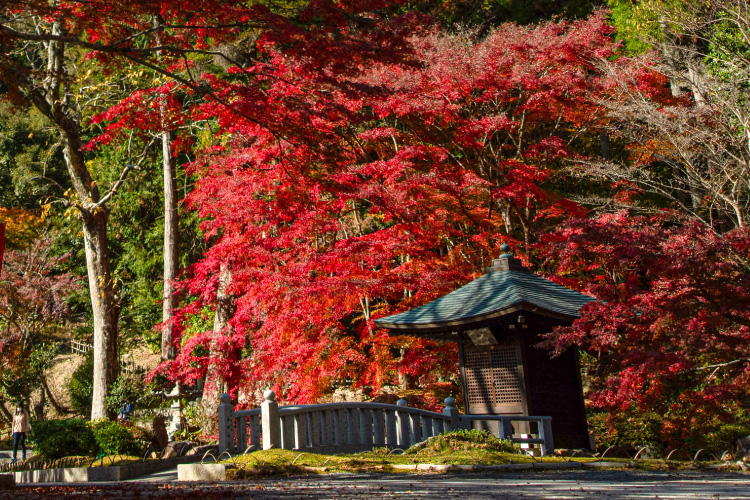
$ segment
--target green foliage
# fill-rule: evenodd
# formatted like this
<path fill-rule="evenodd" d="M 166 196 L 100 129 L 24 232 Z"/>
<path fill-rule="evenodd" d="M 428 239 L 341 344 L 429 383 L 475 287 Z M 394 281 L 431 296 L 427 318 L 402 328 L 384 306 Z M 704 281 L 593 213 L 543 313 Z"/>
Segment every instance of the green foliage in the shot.
<path fill-rule="evenodd" d="M 614 418 L 608 418 L 605 412 L 589 412 L 588 418 L 589 430 L 596 439 L 597 447 L 601 449 L 613 446 L 639 448 L 646 445 L 654 452 L 658 454 L 662 453 L 669 448 L 673 448 L 676 443 L 669 443 L 663 434 L 664 419 L 657 414 L 651 413 L 640 415 L 635 411 L 628 411 Z M 704 432 L 692 433 L 684 430 L 690 436 L 685 439 L 684 445 L 692 451 L 703 448 L 718 453 L 727 450 L 734 450 L 736 442 L 739 438 L 750 435 L 750 415 L 741 410 L 737 414 L 735 422 L 729 423 L 716 422 L 712 427 Z"/>
<path fill-rule="evenodd" d="M 710 72 L 724 83 L 724 88 L 720 89 L 723 94 L 736 92 L 739 107 L 747 104 L 748 79 L 747 70 L 750 63 L 750 45 L 747 38 L 747 29 L 739 29 L 732 19 L 739 14 L 729 11 L 720 12 L 713 24 L 711 33 L 707 36 L 710 43 L 707 50 L 705 62 Z"/>
<path fill-rule="evenodd" d="M 66 178 L 61 149 L 57 148 L 57 138 L 38 111 L 14 109 L 7 101 L 0 101 L 0 207 L 10 207 L 37 208 L 51 196 L 58 196 L 63 193 L 55 184 L 67 188 L 71 182 Z"/>
<path fill-rule="evenodd" d="M 89 456 L 97 455 L 97 443 L 92 430 L 88 422 L 79 418 L 61 420 L 40 421 L 32 424 L 28 435 L 29 441 L 35 445 L 36 455 L 43 456 L 46 460 L 78 455 Z"/>
<path fill-rule="evenodd" d="M 688 443 L 692 449 L 707 449 L 719 454 L 725 450 L 734 451 L 738 439 L 750 435 L 750 411 L 746 410 L 747 406 L 747 401 L 738 401 L 739 408 L 735 408 L 731 413 L 730 420 L 725 420 L 717 418 L 705 425 L 703 432 L 698 432 L 691 430 L 687 439 Z"/>
<path fill-rule="evenodd" d="M 0 393 L 5 399 L 9 400 L 15 404 L 22 402 L 28 404 L 29 395 L 40 387 L 41 383 L 41 376 L 44 371 L 58 352 L 58 348 L 56 345 L 44 344 L 33 347 L 29 357 L 20 365 L 5 368 L 0 379 Z"/>
<path fill-rule="evenodd" d="M 119 324 L 120 334 L 123 339 L 141 343 L 143 339 L 156 350 L 160 349 L 161 336 L 159 330 L 152 327 L 162 321 L 164 198 L 161 171 L 161 150 L 153 149 L 155 156 L 145 163 L 142 170 L 129 172 L 127 181 L 117 194 L 116 201 L 111 207 L 108 230 L 112 237 L 110 244 L 112 260 L 113 275 L 118 282 L 122 306 Z M 199 220 L 196 213 L 181 212 L 179 226 L 181 246 L 180 267 L 186 267 L 202 255 L 206 245 L 203 238 L 199 236 Z M 119 149 L 109 146 L 98 149 L 96 158 L 92 163 L 92 169 L 108 183 L 114 182 L 121 172 L 122 165 L 127 163 L 126 144 Z M 178 191 L 183 193 L 189 181 L 178 167 Z M 187 159 L 178 157 L 178 165 Z M 85 261 L 81 252 L 79 258 L 81 264 Z"/>
<path fill-rule="evenodd" d="M 750 435 L 750 424 L 746 422 L 743 424 L 723 424 L 713 431 L 706 433 L 706 447 L 711 450 L 718 452 L 726 450 L 734 451 L 737 440 Z"/>
<path fill-rule="evenodd" d="M 29 441 L 35 445 L 36 454 L 48 461 L 69 456 L 95 456 L 99 454 L 109 455 L 120 454 L 139 454 L 144 444 L 135 437 L 131 429 L 118 422 L 103 419 L 92 423 L 80 418 L 70 418 L 72 419 L 43 421 L 33 423 L 29 433 Z"/>
<path fill-rule="evenodd" d="M 143 447 L 128 427 L 119 422 L 102 419 L 91 423 L 91 427 L 96 444 L 98 448 L 99 454 L 105 455 L 126 454 L 138 455 Z"/>
<path fill-rule="evenodd" d="M 588 16 L 599 2 L 588 0 L 568 0 L 564 1 L 554 0 L 542 0 L 531 2 L 524 0 L 495 0 L 483 2 L 486 9 L 491 13 L 494 23 L 505 22 L 509 21 L 524 24 L 536 23 L 551 19 L 557 16 L 567 19 L 582 18 Z"/>
<path fill-rule="evenodd" d="M 486 27 L 499 25 L 505 22 L 515 22 L 521 24 L 533 24 L 559 17 L 567 19 L 574 19 L 586 17 L 597 7 L 603 3 L 599 0 L 539 0 L 532 2 L 527 0 L 433 1 L 426 0 L 422 2 L 410 2 L 409 8 L 416 8 L 431 14 L 440 20 L 442 24 L 450 29 L 456 25 L 467 26 L 475 25 Z"/>
<path fill-rule="evenodd" d="M 439 434 L 413 446 L 406 450 L 405 454 L 416 454 L 424 450 L 428 450 L 434 453 L 448 453 L 475 450 L 479 450 L 498 453 L 515 453 L 519 448 L 509 440 L 501 440 L 486 431 L 474 430 L 457 430 L 447 433 Z"/>
<path fill-rule="evenodd" d="M 651 26 L 651 32 L 655 28 L 652 23 L 644 21 L 641 17 L 640 12 L 636 10 L 636 5 L 629 0 L 608 0 L 607 3 L 611 9 L 611 13 L 610 17 L 612 22 L 617 28 L 617 40 L 622 41 L 627 51 L 632 54 L 644 53 L 650 47 L 644 40 L 645 30 L 643 30 L 643 25 Z"/>
<path fill-rule="evenodd" d="M 203 411 L 199 402 L 197 401 L 189 401 L 182 399 L 182 416 L 184 424 L 184 428 L 179 429 L 175 434 L 175 438 L 178 440 L 198 440 L 202 434 L 202 430 L 201 426 L 204 419 Z"/>
<path fill-rule="evenodd" d="M 86 354 L 85 361 L 72 375 L 69 385 L 69 393 L 71 400 L 71 406 L 76 412 L 82 415 L 89 415 L 91 412 L 93 392 L 93 352 L 91 351 Z"/>
<path fill-rule="evenodd" d="M 615 418 L 607 418 L 607 414 L 602 412 L 589 412 L 587 420 L 589 427 L 589 431 L 594 437 L 598 448 L 606 448 L 610 446 L 628 447 L 639 448 L 647 445 L 653 452 L 659 453 L 665 450 L 665 446 L 661 438 L 661 431 L 663 424 L 663 419 L 654 413 L 642 414 L 634 410 L 622 413 Z"/>
<path fill-rule="evenodd" d="M 683 30 L 684 26 L 694 24 L 701 15 L 711 8 L 710 3 L 703 0 L 606 0 L 606 4 L 611 10 L 611 20 L 618 30 L 617 39 L 622 40 L 628 52 L 636 54 L 642 53 L 655 47 L 660 41 L 664 40 L 665 34 L 671 32 L 678 33 Z"/>
<path fill-rule="evenodd" d="M 130 403 L 134 408 L 153 408 L 158 406 L 161 402 L 161 398 L 152 394 L 152 388 L 156 386 L 160 380 L 153 380 L 151 385 L 146 385 L 144 381 L 145 374 L 138 371 L 127 373 L 121 373 L 110 389 L 110 392 L 106 399 L 106 406 L 108 410 L 113 413 L 117 413 L 125 403 Z"/>
<path fill-rule="evenodd" d="M 105 399 L 107 410 L 112 413 L 117 413 L 124 404 L 128 403 L 132 405 L 137 405 L 146 392 L 146 388 L 141 374 L 135 373 L 121 373 L 115 382 L 111 387 L 108 395 Z"/>

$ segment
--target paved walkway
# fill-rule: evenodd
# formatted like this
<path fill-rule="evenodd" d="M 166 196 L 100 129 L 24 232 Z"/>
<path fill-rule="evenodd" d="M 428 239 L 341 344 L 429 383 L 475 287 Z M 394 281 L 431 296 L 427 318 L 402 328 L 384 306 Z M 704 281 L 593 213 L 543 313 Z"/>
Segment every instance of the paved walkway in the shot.
<path fill-rule="evenodd" d="M 0 463 L 9 463 L 12 459 L 13 454 L 12 450 L 0 450 Z M 27 448 L 27 452 L 26 457 L 31 458 L 34 453 L 33 449 Z M 21 458 L 22 452 L 20 448 L 17 453 L 19 461 Z"/>
<path fill-rule="evenodd" d="M 127 480 L 127 482 L 136 482 L 159 483 L 167 483 L 177 481 L 178 476 L 176 467 L 175 469 L 172 469 L 147 475 L 132 479 Z"/>
<path fill-rule="evenodd" d="M 171 481 L 168 473 L 163 473 L 161 482 L 155 475 L 145 480 L 130 482 L 98 484 L 20 486 L 14 491 L 0 491 L 0 499 L 28 499 L 66 497 L 93 499 L 115 498 L 192 499 L 247 499 L 262 500 L 281 499 L 350 500 L 366 498 L 412 500 L 432 498 L 465 500 L 594 499 L 618 500 L 623 499 L 727 499 L 750 500 L 750 476 L 739 473 L 678 473 L 623 471 L 548 471 L 517 474 L 426 474 L 420 475 L 382 474 L 346 474 L 277 478 L 231 483 L 183 483 Z"/>

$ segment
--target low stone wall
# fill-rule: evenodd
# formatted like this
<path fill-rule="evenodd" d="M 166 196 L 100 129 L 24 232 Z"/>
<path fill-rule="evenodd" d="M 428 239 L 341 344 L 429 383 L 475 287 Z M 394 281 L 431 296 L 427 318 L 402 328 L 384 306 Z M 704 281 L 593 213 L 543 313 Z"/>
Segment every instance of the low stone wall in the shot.
<path fill-rule="evenodd" d="M 181 464 L 200 461 L 201 457 L 196 455 L 136 463 L 123 466 L 95 467 L 61 468 L 14 472 L 15 483 L 77 483 L 100 482 L 117 482 L 171 469 Z"/>
<path fill-rule="evenodd" d="M 177 466 L 178 477 L 178 481 L 223 481 L 227 480 L 227 469 L 231 467 L 225 464 L 181 464 Z"/>

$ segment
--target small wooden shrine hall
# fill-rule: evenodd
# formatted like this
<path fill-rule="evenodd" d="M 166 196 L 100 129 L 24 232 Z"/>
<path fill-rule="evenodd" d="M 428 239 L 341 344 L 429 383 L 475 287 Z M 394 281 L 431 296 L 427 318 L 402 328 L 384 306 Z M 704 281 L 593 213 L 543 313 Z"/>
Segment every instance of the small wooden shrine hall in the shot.
<path fill-rule="evenodd" d="M 483 276 L 432 302 L 409 311 L 375 320 L 377 326 L 392 330 L 391 334 L 405 334 L 458 343 L 464 409 L 467 414 L 479 414 L 551 416 L 555 448 L 590 448 L 577 351 L 572 349 L 553 359 L 548 351 L 534 346 L 542 340 L 541 336 L 559 325 L 569 325 L 578 317 L 580 308 L 594 299 L 535 275 L 510 253 L 510 247 L 506 244 L 500 248 L 503 252 Z"/>

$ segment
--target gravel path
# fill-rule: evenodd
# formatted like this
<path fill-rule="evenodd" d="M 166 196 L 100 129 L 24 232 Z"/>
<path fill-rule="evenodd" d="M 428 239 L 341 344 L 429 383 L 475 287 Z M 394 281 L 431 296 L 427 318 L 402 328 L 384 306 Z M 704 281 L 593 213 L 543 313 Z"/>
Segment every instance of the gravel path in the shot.
<path fill-rule="evenodd" d="M 742 473 L 658 472 L 623 471 L 576 471 L 533 472 L 514 474 L 434 474 L 412 475 L 380 474 L 348 474 L 284 477 L 251 481 L 226 483 L 132 482 L 97 484 L 19 486 L 15 491 L 0 491 L 0 499 L 30 499 L 64 497 L 92 499 L 166 498 L 173 499 L 253 499 L 258 500 L 283 499 L 329 499 L 344 500 L 366 498 L 411 500 L 432 498 L 470 500 L 508 499 L 537 500 L 596 498 L 609 500 L 620 499 L 750 499 L 750 476 Z"/>

